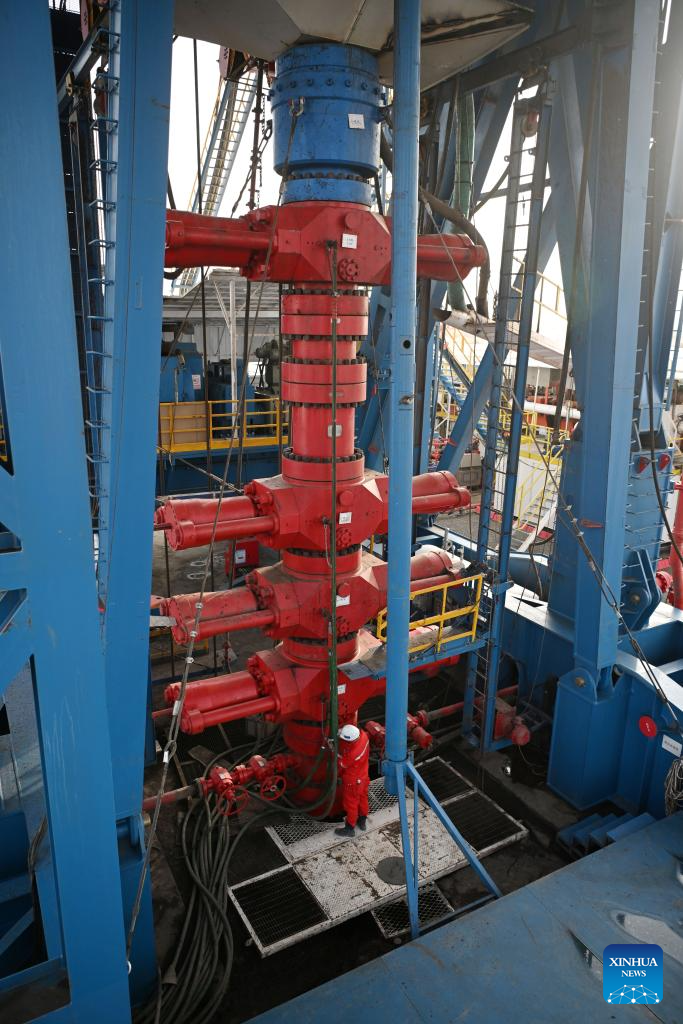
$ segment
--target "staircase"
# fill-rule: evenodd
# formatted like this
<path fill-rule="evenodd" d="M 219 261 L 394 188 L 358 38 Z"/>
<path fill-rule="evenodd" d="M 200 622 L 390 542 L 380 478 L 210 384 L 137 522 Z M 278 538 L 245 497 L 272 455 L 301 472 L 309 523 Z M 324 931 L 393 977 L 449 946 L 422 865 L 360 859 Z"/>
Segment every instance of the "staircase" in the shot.
<path fill-rule="evenodd" d="M 550 105 L 540 91 L 534 99 L 518 98 L 514 105 L 505 218 L 494 340 L 494 365 L 487 411 L 482 493 L 477 544 L 477 561 L 487 566 L 487 580 L 480 606 L 480 619 L 485 632 L 485 645 L 468 656 L 463 722 L 463 734 L 482 751 L 507 745 L 508 739 L 493 740 L 505 599 L 508 583 L 509 558 L 515 539 L 525 541 L 515 516 L 519 462 L 524 430 L 524 406 L 538 262 L 538 252 L 548 150 Z M 520 301 L 517 268 L 520 261 L 524 268 Z M 536 123 L 538 129 L 530 134 L 529 123 Z"/>
<path fill-rule="evenodd" d="M 253 104 L 257 87 L 257 70 L 252 68 L 245 71 L 236 81 L 220 79 L 218 92 L 201 157 L 201 191 L 196 177 L 194 183 L 189 206 L 192 212 L 201 212 L 209 217 L 218 215 L 235 159 Z M 187 268 L 179 277 L 174 286 L 182 295 L 196 284 L 200 272 L 198 268 Z"/>
<path fill-rule="evenodd" d="M 458 411 L 462 408 L 472 381 L 445 344 L 439 378 L 439 384 L 452 398 Z M 485 409 L 476 424 L 473 425 L 473 433 L 483 442 L 486 434 L 487 418 L 487 410 Z M 446 428 L 446 432 L 449 436 L 456 417 L 450 416 Z"/>

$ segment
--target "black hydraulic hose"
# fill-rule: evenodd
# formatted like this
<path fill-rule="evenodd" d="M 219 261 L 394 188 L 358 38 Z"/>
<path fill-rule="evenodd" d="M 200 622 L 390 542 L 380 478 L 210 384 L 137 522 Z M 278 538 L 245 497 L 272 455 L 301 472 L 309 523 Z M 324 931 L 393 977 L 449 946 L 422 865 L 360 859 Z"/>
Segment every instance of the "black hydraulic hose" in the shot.
<path fill-rule="evenodd" d="M 486 252 L 486 261 L 480 268 L 479 281 L 476 299 L 476 311 L 478 316 L 488 318 L 489 313 L 488 302 L 488 289 L 490 278 L 490 261 L 488 247 L 483 237 L 473 223 L 459 211 L 429 192 L 420 187 L 419 192 L 420 200 L 429 206 L 433 213 L 447 220 L 460 231 L 468 235 L 475 244 L 484 248 Z M 380 139 L 380 150 L 382 159 L 391 173 L 393 167 L 393 151 L 383 133 Z"/>

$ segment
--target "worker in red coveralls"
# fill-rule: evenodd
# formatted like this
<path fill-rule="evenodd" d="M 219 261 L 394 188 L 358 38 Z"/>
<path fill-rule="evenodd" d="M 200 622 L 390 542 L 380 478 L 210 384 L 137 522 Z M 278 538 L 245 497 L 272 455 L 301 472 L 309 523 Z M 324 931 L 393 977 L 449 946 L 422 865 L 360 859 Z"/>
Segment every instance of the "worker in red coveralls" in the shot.
<path fill-rule="evenodd" d="M 369 811 L 368 797 L 369 781 L 369 758 L 370 744 L 368 734 L 354 725 L 346 724 L 339 731 L 339 750 L 338 769 L 342 784 L 343 806 L 346 820 L 343 826 L 334 830 L 338 836 L 354 837 L 356 824 L 364 832 Z"/>

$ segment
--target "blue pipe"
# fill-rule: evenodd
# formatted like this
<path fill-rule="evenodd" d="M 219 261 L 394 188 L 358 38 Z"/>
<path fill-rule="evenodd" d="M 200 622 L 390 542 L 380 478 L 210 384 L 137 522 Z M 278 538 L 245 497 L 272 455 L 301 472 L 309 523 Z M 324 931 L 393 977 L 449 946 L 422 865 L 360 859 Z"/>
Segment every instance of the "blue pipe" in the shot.
<path fill-rule="evenodd" d="M 389 368 L 390 375 L 389 402 L 391 428 L 388 445 L 389 467 L 389 564 L 387 614 L 386 762 L 384 767 L 386 788 L 394 792 L 397 775 L 396 766 L 407 761 L 408 665 L 410 609 L 411 499 L 412 488 L 415 364 L 418 193 L 418 150 L 420 87 L 420 43 L 421 35 L 420 0 L 394 0 L 395 45 L 394 64 L 394 145 L 392 263 L 392 293 Z"/>

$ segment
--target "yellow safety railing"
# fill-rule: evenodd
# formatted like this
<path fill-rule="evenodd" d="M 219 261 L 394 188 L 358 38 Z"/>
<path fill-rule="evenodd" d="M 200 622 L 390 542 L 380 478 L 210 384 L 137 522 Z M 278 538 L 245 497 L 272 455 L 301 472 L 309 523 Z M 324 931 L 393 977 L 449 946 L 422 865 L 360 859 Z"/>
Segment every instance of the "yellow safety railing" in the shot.
<path fill-rule="evenodd" d="M 432 648 L 439 652 L 443 644 L 462 639 L 475 639 L 477 628 L 483 580 L 483 573 L 466 578 L 453 580 L 424 590 L 419 590 L 410 594 L 411 599 L 441 593 L 440 611 L 410 623 L 410 635 L 420 631 L 419 643 L 410 645 L 409 652 L 412 653 Z M 472 587 L 474 598 L 467 606 L 448 609 L 447 604 L 449 593 L 453 588 Z M 387 608 L 378 613 L 376 629 L 376 636 L 381 642 L 386 642 L 387 622 Z M 468 628 L 460 632 L 450 632 L 450 624 L 471 615 L 471 623 Z M 426 636 L 422 630 L 431 630 Z"/>
<path fill-rule="evenodd" d="M 288 437 L 288 414 L 277 397 L 257 397 L 245 400 L 240 409 L 240 402 L 231 400 L 209 401 L 208 406 L 208 442 L 210 450 L 223 450 L 238 444 L 245 448 L 253 448 L 279 445 L 286 442 Z M 199 402 L 159 403 L 159 447 L 165 451 L 182 452 L 207 450 L 207 403 Z"/>

